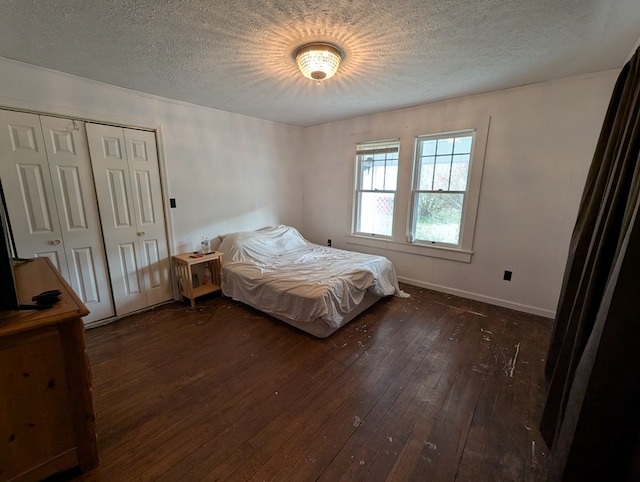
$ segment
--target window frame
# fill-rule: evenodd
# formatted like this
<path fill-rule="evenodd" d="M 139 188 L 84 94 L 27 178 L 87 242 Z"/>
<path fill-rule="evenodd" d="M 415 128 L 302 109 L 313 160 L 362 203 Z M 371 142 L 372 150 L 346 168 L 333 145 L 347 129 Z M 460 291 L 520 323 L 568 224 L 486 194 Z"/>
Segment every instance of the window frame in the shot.
<path fill-rule="evenodd" d="M 415 141 L 410 196 L 410 211 L 408 219 L 408 232 L 407 241 L 412 244 L 453 249 L 461 249 L 463 244 L 465 228 L 465 224 L 468 202 L 468 196 L 470 188 L 474 149 L 476 144 L 476 129 L 467 129 L 451 132 L 419 135 L 415 137 Z M 419 183 L 421 179 L 423 151 L 422 152 L 423 141 L 461 138 L 468 137 L 472 138 L 464 190 L 420 189 Z M 461 217 L 459 225 L 458 244 L 417 238 L 416 233 L 418 221 L 419 195 L 430 193 L 456 194 L 462 194 L 463 198 Z M 434 176 L 438 156 L 437 152 L 434 156 Z M 454 153 L 453 148 L 450 156 L 453 157 Z M 454 165 L 452 160 L 451 167 Z"/>
<path fill-rule="evenodd" d="M 484 112 L 473 112 L 455 119 L 427 119 L 415 122 L 420 125 L 406 127 L 406 136 L 400 136 L 398 187 L 396 193 L 396 203 L 393 238 L 358 234 L 353 231 L 353 214 L 355 207 L 355 196 L 349 208 L 351 215 L 345 227 L 345 243 L 352 246 L 357 250 L 363 249 L 368 252 L 381 253 L 385 252 L 407 254 L 464 263 L 470 263 L 474 254 L 473 247 L 477 221 L 479 217 L 480 194 L 492 116 Z M 429 243 L 412 243 L 410 227 L 412 207 L 411 191 L 413 184 L 412 148 L 415 149 L 415 138 L 420 135 L 454 133 L 461 131 L 475 131 L 476 135 L 472 155 L 464 223 L 460 247 L 452 247 L 448 245 L 433 245 Z M 349 182 L 352 191 L 356 185 L 352 176 Z M 352 163 L 348 172 L 356 174 Z M 384 130 L 378 138 L 383 139 L 385 134 Z"/>
<path fill-rule="evenodd" d="M 355 236 L 370 237 L 385 239 L 393 239 L 394 233 L 396 203 L 398 190 L 400 166 L 400 138 L 374 141 L 362 142 L 356 143 L 356 153 L 354 166 L 355 172 L 355 176 L 352 219 L 351 233 Z M 360 226 L 362 206 L 361 202 L 363 193 L 393 194 L 393 206 L 391 216 L 391 233 L 388 235 L 380 233 L 374 233 L 358 230 L 359 224 Z M 385 189 L 363 189 L 362 184 L 363 178 L 362 174 L 363 170 L 362 166 L 366 155 L 395 153 L 396 153 L 397 172 L 396 173 L 395 186 L 394 190 L 388 189 L 385 184 Z"/>

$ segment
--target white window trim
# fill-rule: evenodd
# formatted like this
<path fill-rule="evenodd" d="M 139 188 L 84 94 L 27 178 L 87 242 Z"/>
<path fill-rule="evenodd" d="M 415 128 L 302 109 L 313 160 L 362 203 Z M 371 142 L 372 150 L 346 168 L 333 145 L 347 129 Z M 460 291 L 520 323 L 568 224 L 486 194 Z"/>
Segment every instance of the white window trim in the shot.
<path fill-rule="evenodd" d="M 452 248 L 444 246 L 429 246 L 425 244 L 411 244 L 407 242 L 400 242 L 388 239 L 378 239 L 382 236 L 369 237 L 352 234 L 347 234 L 345 237 L 346 243 L 351 245 L 368 247 L 422 256 L 440 258 L 455 261 L 470 263 L 473 253 L 472 251 L 467 251 L 457 248 Z"/>
<path fill-rule="evenodd" d="M 400 138 L 393 138 L 376 141 L 366 141 L 357 143 L 357 146 L 365 145 L 368 147 L 364 149 L 357 148 L 354 166 L 354 174 L 352 210 L 351 235 L 363 237 L 368 237 L 391 240 L 394 234 L 394 227 L 392 224 L 392 234 L 388 235 L 362 232 L 356 230 L 358 223 L 360 214 L 358 211 L 359 206 L 358 199 L 358 195 L 361 191 L 359 188 L 361 181 L 360 162 L 359 157 L 369 150 L 373 152 L 390 149 L 388 145 L 397 145 L 392 150 L 398 153 L 398 158 L 400 155 Z M 397 207 L 396 201 L 399 187 L 397 177 L 395 190 L 377 190 L 377 192 L 384 193 L 393 193 L 394 199 L 394 214 L 393 218 L 395 221 L 395 211 Z"/>
<path fill-rule="evenodd" d="M 416 227 L 416 192 L 425 192 L 415 189 L 419 171 L 419 162 L 418 157 L 420 141 L 424 139 L 443 139 L 467 135 L 471 135 L 473 138 L 469 162 L 472 171 L 474 162 L 477 133 L 477 129 L 467 129 L 458 131 L 430 134 L 416 136 L 415 140 L 411 182 L 409 214 L 408 215 L 407 241 L 412 244 L 448 249 L 470 251 L 463 246 L 465 229 L 468 229 L 467 215 L 468 211 L 471 182 L 471 172 L 468 173 L 467 180 L 467 184 L 468 188 L 463 191 L 445 191 L 448 192 L 460 192 L 464 194 L 464 199 L 462 211 L 462 218 L 460 224 L 459 240 L 458 244 L 416 239 L 414 234 Z"/>
<path fill-rule="evenodd" d="M 474 253 L 473 246 L 480 195 L 480 189 L 483 175 L 491 118 L 488 116 L 479 121 L 458 123 L 450 128 L 440 128 L 421 129 L 422 131 L 429 130 L 435 134 L 451 132 L 470 131 L 475 131 L 475 136 L 471 162 L 471 170 L 469 174 L 469 186 L 463 220 L 460 233 L 461 241 L 459 247 L 442 244 L 426 242 L 410 242 L 411 232 L 411 211 L 413 207 L 412 191 L 413 185 L 413 169 L 409 186 L 400 185 L 400 176 L 396 194 L 396 202 L 406 194 L 407 204 L 404 240 L 395 230 L 392 238 L 379 235 L 368 235 L 354 232 L 355 212 L 352 212 L 350 231 L 345 234 L 344 239 L 347 244 L 442 259 L 467 263 L 471 262 Z M 355 197 L 352 203 L 352 210 L 356 210 Z M 400 156 L 399 165 L 407 161 Z M 355 180 L 351 184 L 355 194 Z M 415 154 L 410 161 L 412 168 Z M 412 140 L 421 135 L 416 133 Z M 400 139 L 401 149 L 404 141 Z M 357 176 L 357 165 L 355 172 Z"/>

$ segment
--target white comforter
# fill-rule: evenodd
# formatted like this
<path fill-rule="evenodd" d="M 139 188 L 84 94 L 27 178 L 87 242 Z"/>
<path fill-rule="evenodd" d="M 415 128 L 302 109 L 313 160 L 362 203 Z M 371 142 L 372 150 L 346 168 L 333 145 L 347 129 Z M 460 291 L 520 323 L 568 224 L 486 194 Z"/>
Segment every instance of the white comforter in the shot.
<path fill-rule="evenodd" d="M 256 231 L 235 233 L 223 236 L 218 250 L 224 253 L 221 281 L 223 294 L 270 314 L 286 317 L 299 322 L 306 322 L 321 318 L 334 328 L 339 327 L 345 316 L 361 302 L 368 289 L 379 296 L 402 295 L 392 263 L 385 257 L 340 250 L 311 243 L 304 239 L 295 228 L 280 225 Z"/>

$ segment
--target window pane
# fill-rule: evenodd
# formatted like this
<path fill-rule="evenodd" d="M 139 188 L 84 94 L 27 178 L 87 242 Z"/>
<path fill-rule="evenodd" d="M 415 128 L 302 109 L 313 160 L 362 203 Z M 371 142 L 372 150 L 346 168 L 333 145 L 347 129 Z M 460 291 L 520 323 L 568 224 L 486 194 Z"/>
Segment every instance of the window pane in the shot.
<path fill-rule="evenodd" d="M 430 156 L 422 159 L 420 169 L 419 190 L 433 190 L 433 177 L 435 157 L 434 156 Z"/>
<path fill-rule="evenodd" d="M 384 190 L 385 170 L 385 166 L 384 161 L 375 160 L 373 166 L 373 189 Z"/>
<path fill-rule="evenodd" d="M 436 145 L 437 141 L 435 140 L 427 140 L 422 142 L 421 156 L 430 156 L 435 155 L 436 151 Z"/>
<path fill-rule="evenodd" d="M 377 234 L 388 236 L 392 235 L 393 214 L 394 202 L 394 194 L 390 193 L 384 193 L 366 192 L 360 194 L 360 201 L 357 231 L 363 233 Z"/>
<path fill-rule="evenodd" d="M 417 202 L 415 239 L 419 240 L 452 244 L 456 245 L 459 244 L 460 229 L 464 196 L 462 193 L 417 193 Z"/>
<path fill-rule="evenodd" d="M 466 196 L 469 188 L 471 169 L 471 154 L 475 136 L 471 130 L 420 136 L 417 139 L 416 156 L 414 160 L 415 177 L 412 186 L 414 209 L 411 216 L 412 237 L 416 241 L 426 243 L 440 243 L 460 247 L 469 245 L 468 240 L 462 240 L 462 221 L 465 216 L 463 209 L 466 204 Z"/>
<path fill-rule="evenodd" d="M 454 154 L 469 154 L 471 151 L 472 140 L 472 136 L 461 137 L 455 138 L 454 150 Z"/>
<path fill-rule="evenodd" d="M 386 172 L 385 177 L 385 190 L 397 190 L 398 161 L 397 156 L 397 158 L 387 160 Z"/>
<path fill-rule="evenodd" d="M 373 190 L 373 158 L 369 157 L 361 161 L 361 175 L 360 188 L 364 190 Z"/>
<path fill-rule="evenodd" d="M 373 166 L 373 189 L 380 190 L 395 190 L 397 182 L 397 169 L 398 163 L 396 159 L 386 160 L 385 161 L 384 156 L 382 160 L 375 160 Z"/>
<path fill-rule="evenodd" d="M 451 167 L 451 156 L 446 156 L 440 157 L 439 155 L 436 159 L 435 172 L 433 190 L 449 190 L 449 178 Z"/>
<path fill-rule="evenodd" d="M 443 139 L 437 139 L 437 150 L 436 155 L 443 155 L 452 154 L 453 150 L 453 138 L 447 138 Z"/>
<path fill-rule="evenodd" d="M 469 154 L 464 154 L 462 155 L 454 155 L 451 171 L 451 181 L 449 190 L 454 191 L 466 191 L 467 185 L 469 162 L 470 158 Z"/>

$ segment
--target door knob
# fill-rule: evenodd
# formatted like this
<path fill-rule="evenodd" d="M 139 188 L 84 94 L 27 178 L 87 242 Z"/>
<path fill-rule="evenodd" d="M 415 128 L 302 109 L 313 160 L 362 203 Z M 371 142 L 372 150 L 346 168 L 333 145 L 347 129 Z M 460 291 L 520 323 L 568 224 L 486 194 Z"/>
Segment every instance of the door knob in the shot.
<path fill-rule="evenodd" d="M 140 237 L 141 237 L 145 235 L 146 233 L 143 231 L 141 231 L 136 234 Z"/>
<path fill-rule="evenodd" d="M 57 239 L 53 240 L 52 239 L 49 243 L 53 245 L 57 245 L 61 244 L 61 240 Z"/>

